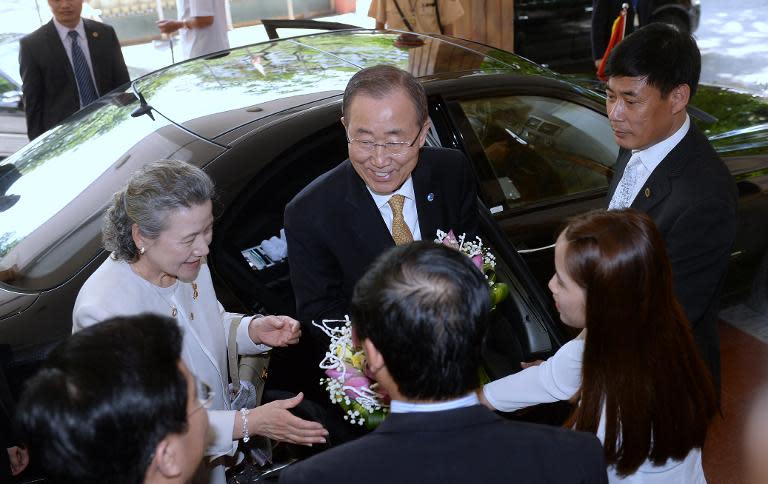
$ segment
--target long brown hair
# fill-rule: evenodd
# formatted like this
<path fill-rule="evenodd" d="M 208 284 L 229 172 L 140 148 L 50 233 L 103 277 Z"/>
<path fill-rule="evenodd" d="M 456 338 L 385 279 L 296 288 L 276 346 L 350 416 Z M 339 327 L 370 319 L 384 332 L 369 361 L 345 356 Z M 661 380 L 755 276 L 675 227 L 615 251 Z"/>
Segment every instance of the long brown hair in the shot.
<path fill-rule="evenodd" d="M 604 411 L 605 432 L 604 447 L 606 459 L 622 475 L 632 474 L 647 459 L 660 466 L 668 459 L 682 459 L 694 448 L 703 447 L 709 422 L 717 411 L 715 391 L 709 374 L 695 345 L 690 325 L 673 293 L 671 270 L 664 241 L 652 220 L 647 215 L 631 209 L 613 211 L 595 211 L 572 219 L 564 231 L 566 266 L 570 276 L 586 291 L 586 338 L 583 358 L 582 383 L 576 397 L 581 401 L 568 424 L 576 429 L 596 433 Z"/>

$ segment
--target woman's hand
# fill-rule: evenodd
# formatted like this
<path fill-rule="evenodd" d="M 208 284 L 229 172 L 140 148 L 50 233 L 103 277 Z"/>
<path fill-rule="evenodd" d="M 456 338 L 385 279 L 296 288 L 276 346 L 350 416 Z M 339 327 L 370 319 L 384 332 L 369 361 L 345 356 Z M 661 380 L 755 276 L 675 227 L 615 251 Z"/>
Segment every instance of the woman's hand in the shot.
<path fill-rule="evenodd" d="M 497 410 L 493 407 L 493 406 L 487 399 L 484 393 L 484 391 L 482 387 L 478 389 L 476 393 L 481 404 L 493 411 Z"/>
<path fill-rule="evenodd" d="M 304 445 L 321 444 L 326 442 L 327 431 L 320 423 L 304 420 L 290 413 L 289 409 L 296 407 L 303 399 L 304 394 L 300 393 L 293 398 L 273 401 L 250 410 L 248 418 L 249 433 L 265 436 L 274 440 Z M 237 415 L 235 429 L 237 429 L 241 418 Z"/>
<path fill-rule="evenodd" d="M 15 476 L 21 473 L 27 466 L 29 462 L 29 458 L 27 449 L 15 446 L 13 447 L 7 448 L 8 455 L 9 457 L 11 474 Z"/>
<path fill-rule="evenodd" d="M 301 335 L 300 325 L 298 321 L 288 316 L 264 316 L 262 317 L 255 317 L 251 319 L 248 330 L 250 338 L 257 344 L 265 344 L 274 347 L 283 347 L 292 344 L 297 344 Z"/>

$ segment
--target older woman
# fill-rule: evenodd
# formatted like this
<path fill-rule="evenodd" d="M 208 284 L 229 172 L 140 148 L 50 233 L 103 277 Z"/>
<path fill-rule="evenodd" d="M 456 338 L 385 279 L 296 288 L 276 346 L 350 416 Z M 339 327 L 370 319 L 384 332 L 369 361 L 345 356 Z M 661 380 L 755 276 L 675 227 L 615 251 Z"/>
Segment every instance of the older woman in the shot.
<path fill-rule="evenodd" d="M 240 354 L 252 354 L 265 351 L 271 346 L 283 346 L 296 343 L 300 337 L 299 322 L 286 316 L 249 316 L 225 312 L 217 300 L 205 258 L 212 239 L 213 217 L 212 213 L 213 183 L 202 170 L 183 162 L 164 160 L 148 164 L 132 176 L 124 190 L 115 194 L 104 220 L 103 242 L 112 255 L 91 275 L 82 288 L 75 303 L 73 332 L 111 317 L 150 312 L 172 316 L 184 331 L 182 358 L 193 374 L 213 387 L 215 395 L 208 417 L 215 436 L 206 454 L 213 458 L 234 454 L 238 439 L 257 433 L 273 439 L 308 445 L 325 442 L 326 431 L 320 424 L 299 419 L 288 411 L 303 399 L 302 393 L 291 399 L 272 402 L 246 412 L 231 408 L 228 392 L 227 336 L 232 320 L 237 321 L 237 347 Z M 209 482 L 224 483 L 224 468 L 214 462 L 211 466 Z"/>
<path fill-rule="evenodd" d="M 660 233 L 647 215 L 631 210 L 589 213 L 573 219 L 557 239 L 555 250 L 555 273 L 549 284 L 562 321 L 569 326 L 583 329 L 579 337 L 566 344 L 545 362 L 485 385 L 481 397 L 487 405 L 497 410 L 510 411 L 538 403 L 572 399 L 579 404 L 569 422 L 574 429 L 595 433 L 603 442 L 610 483 L 705 483 L 701 460 L 701 452 L 709 422 L 717 410 L 713 384 L 695 345 L 690 326 L 674 296 L 670 265 Z"/>

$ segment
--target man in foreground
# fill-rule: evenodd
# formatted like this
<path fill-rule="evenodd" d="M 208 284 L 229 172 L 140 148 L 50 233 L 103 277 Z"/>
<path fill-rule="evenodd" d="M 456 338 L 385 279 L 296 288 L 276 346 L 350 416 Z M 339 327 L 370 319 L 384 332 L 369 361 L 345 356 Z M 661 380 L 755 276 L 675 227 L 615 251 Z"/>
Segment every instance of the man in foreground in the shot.
<path fill-rule="evenodd" d="M 463 483 L 472 482 L 495 483 L 523 482 L 530 483 L 608 483 L 602 448 L 596 436 L 552 427 L 506 421 L 479 404 L 477 396 L 482 342 L 486 333 L 490 303 L 487 281 L 467 256 L 447 247 L 429 242 L 417 242 L 389 250 L 379 258 L 356 286 L 351 306 L 353 328 L 367 355 L 367 366 L 382 390 L 392 398 L 390 415 L 373 433 L 320 454 L 286 469 L 281 476 L 281 483 L 338 483 L 340 476 L 363 479 L 368 483 Z"/>
<path fill-rule="evenodd" d="M 28 384 L 17 407 L 17 420 L 32 457 L 38 461 L 46 477 L 54 482 L 101 483 L 189 483 L 200 463 L 207 442 L 208 418 L 204 408 L 210 400 L 210 389 L 202 382 L 197 381 L 181 360 L 182 336 L 176 322 L 166 317 L 144 314 L 139 316 L 114 318 L 74 334 L 52 352 L 42 369 Z"/>

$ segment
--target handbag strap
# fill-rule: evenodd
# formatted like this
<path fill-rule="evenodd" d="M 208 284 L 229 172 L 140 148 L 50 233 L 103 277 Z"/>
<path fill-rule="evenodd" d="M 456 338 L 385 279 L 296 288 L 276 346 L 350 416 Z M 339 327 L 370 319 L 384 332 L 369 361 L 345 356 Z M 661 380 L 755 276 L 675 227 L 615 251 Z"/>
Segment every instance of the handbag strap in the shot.
<path fill-rule="evenodd" d="M 237 341 L 237 330 L 242 319 L 243 318 L 233 317 L 230 323 L 228 338 L 228 344 L 227 348 L 228 352 L 228 361 L 230 381 L 236 394 L 240 388 L 240 383 L 238 362 Z"/>

